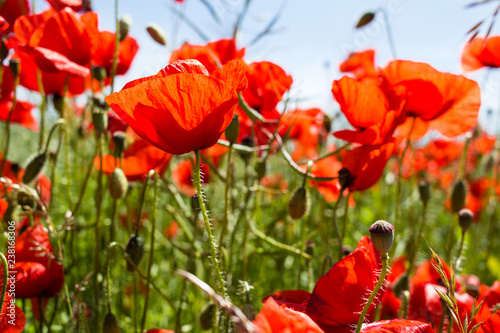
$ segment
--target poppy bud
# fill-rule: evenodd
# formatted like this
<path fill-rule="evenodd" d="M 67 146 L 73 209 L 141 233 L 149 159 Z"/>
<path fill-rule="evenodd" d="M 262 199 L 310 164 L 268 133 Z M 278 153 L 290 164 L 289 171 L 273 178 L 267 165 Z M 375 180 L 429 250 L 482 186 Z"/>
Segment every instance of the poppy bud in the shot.
<path fill-rule="evenodd" d="M 349 187 L 351 180 L 351 172 L 346 168 L 344 167 L 340 169 L 338 175 L 339 184 L 340 184 L 342 189 Z"/>
<path fill-rule="evenodd" d="M 0 62 L 3 62 L 5 60 L 9 53 L 9 51 L 7 47 L 3 41 L 4 40 L 2 40 L 0 48 Z"/>
<path fill-rule="evenodd" d="M 466 186 L 465 182 L 462 178 L 461 180 L 457 181 L 454 185 L 451 197 L 451 201 L 452 211 L 454 212 L 458 212 L 464 207 L 466 195 Z"/>
<path fill-rule="evenodd" d="M 110 177 L 109 182 L 109 190 L 111 197 L 115 200 L 117 200 L 125 196 L 127 192 L 128 186 L 128 181 L 122 169 L 116 168 L 115 168 Z"/>
<path fill-rule="evenodd" d="M 18 221 L 19 219 L 19 212 L 18 208 L 19 206 L 17 200 L 14 198 L 9 198 L 7 201 L 7 208 L 3 216 L 4 221 Z"/>
<path fill-rule="evenodd" d="M 459 221 L 459 224 L 462 229 L 464 233 L 469 229 L 473 222 L 474 216 L 473 212 L 469 209 L 466 208 L 462 209 L 458 212 Z"/>
<path fill-rule="evenodd" d="M 393 243 L 394 237 L 394 227 L 388 222 L 383 220 L 379 220 L 374 223 L 370 226 L 369 230 L 374 247 L 382 254 L 387 254 L 391 248 Z"/>
<path fill-rule="evenodd" d="M 198 213 L 200 210 L 200 206 L 198 196 L 199 195 L 195 194 L 191 197 L 191 206 L 192 210 L 194 213 Z"/>
<path fill-rule="evenodd" d="M 52 100 L 54 108 L 61 114 L 62 109 L 64 104 L 63 102 L 63 98 L 60 94 L 56 93 L 53 96 Z"/>
<path fill-rule="evenodd" d="M 312 241 L 308 240 L 307 239 L 306 244 L 305 252 L 311 256 L 314 256 L 314 251 L 315 243 Z"/>
<path fill-rule="evenodd" d="M 9 68 L 15 79 L 18 76 L 20 72 L 20 64 L 19 60 L 15 59 L 10 59 L 9 64 Z"/>
<path fill-rule="evenodd" d="M 95 66 L 93 67 L 92 68 L 92 72 L 95 79 L 100 82 L 104 82 L 104 81 L 107 77 L 106 69 L 100 66 Z"/>
<path fill-rule="evenodd" d="M 484 166 L 485 173 L 490 173 L 490 172 L 494 167 L 495 163 L 495 159 L 493 155 L 490 155 L 487 160 Z"/>
<path fill-rule="evenodd" d="M 403 291 L 409 290 L 409 278 L 408 274 L 404 273 L 403 273 L 396 282 L 395 282 L 393 287 L 393 291 L 397 298 L 398 297 L 399 297 Z"/>
<path fill-rule="evenodd" d="M 117 319 L 115 315 L 110 312 L 108 312 L 104 319 L 102 332 L 105 333 L 119 333 L 120 331 Z"/>
<path fill-rule="evenodd" d="M 131 260 L 135 265 L 136 266 L 138 266 L 144 254 L 144 239 L 140 236 L 132 235 L 129 240 L 125 249 L 125 253 L 129 256 Z M 134 268 L 127 260 L 127 270 L 130 272 L 134 272 Z"/>
<path fill-rule="evenodd" d="M 323 127 L 327 133 L 330 133 L 332 124 L 332 122 L 331 118 L 326 115 L 324 115 L 323 120 Z"/>
<path fill-rule="evenodd" d="M 23 189 L 22 189 L 17 192 L 17 201 L 19 205 L 23 208 L 25 207 L 31 209 L 35 209 L 36 207 L 36 199 L 30 192 Z"/>
<path fill-rule="evenodd" d="M 124 151 L 126 147 L 126 133 L 122 131 L 116 131 L 115 133 L 114 131 L 112 138 L 115 148 L 115 156 L 121 156 Z"/>
<path fill-rule="evenodd" d="M 308 195 L 307 191 L 305 187 L 300 187 L 295 191 L 290 199 L 288 206 L 289 214 L 292 219 L 299 219 L 303 217 L 306 213 L 308 209 Z"/>
<path fill-rule="evenodd" d="M 365 12 L 367 13 L 363 14 L 356 25 L 356 29 L 360 28 L 367 25 L 372 22 L 375 17 L 375 13 L 373 12 Z"/>
<path fill-rule="evenodd" d="M 265 176 L 267 169 L 267 165 L 266 160 L 260 160 L 256 162 L 255 169 L 257 176 L 257 177 L 259 180 L 263 178 Z"/>
<path fill-rule="evenodd" d="M 211 303 L 208 303 L 202 311 L 199 318 L 199 322 L 202 330 L 210 330 L 213 326 L 214 321 L 216 313 L 216 308 L 215 304 Z"/>
<path fill-rule="evenodd" d="M 430 198 L 430 184 L 428 180 L 426 179 L 421 179 L 418 184 L 418 188 L 421 200 L 424 205 L 428 205 L 427 204 Z"/>
<path fill-rule="evenodd" d="M 253 139 L 249 136 L 247 136 L 242 139 L 241 144 L 248 147 L 254 147 L 254 144 L 255 146 Z M 249 159 L 252 154 L 249 152 L 247 152 L 239 151 L 240 156 L 246 161 Z"/>
<path fill-rule="evenodd" d="M 162 28 L 157 25 L 153 23 L 150 23 L 146 28 L 147 31 L 154 41 L 155 41 L 161 45 L 166 46 L 167 44 L 166 35 Z"/>
<path fill-rule="evenodd" d="M 123 15 L 119 22 L 119 40 L 120 42 L 124 40 L 127 36 L 129 32 L 131 24 L 132 24 L 132 18 L 130 15 L 126 14 L 127 15 Z"/>
<path fill-rule="evenodd" d="M 240 126 L 239 119 L 238 115 L 234 114 L 232 120 L 228 126 L 225 130 L 225 136 L 228 141 L 233 144 L 237 141 L 239 134 Z"/>
<path fill-rule="evenodd" d="M 33 180 L 40 174 L 45 166 L 47 159 L 47 154 L 44 152 L 42 152 L 29 159 L 22 178 L 22 182 L 26 184 L 30 183 Z"/>
<path fill-rule="evenodd" d="M 107 111 L 94 110 L 92 113 L 92 118 L 95 131 L 99 134 L 103 134 L 107 129 L 108 123 Z"/>

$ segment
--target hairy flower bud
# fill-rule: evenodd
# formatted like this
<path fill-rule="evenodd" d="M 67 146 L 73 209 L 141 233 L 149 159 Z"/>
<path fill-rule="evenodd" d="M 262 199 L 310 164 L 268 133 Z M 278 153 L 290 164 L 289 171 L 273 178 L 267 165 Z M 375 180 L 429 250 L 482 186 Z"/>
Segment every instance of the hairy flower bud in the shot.
<path fill-rule="evenodd" d="M 227 140 L 231 143 L 235 143 L 237 141 L 239 134 L 240 126 L 239 119 L 238 115 L 234 114 L 233 113 L 233 118 L 228 126 L 225 130 L 225 136 Z"/>
<path fill-rule="evenodd" d="M 308 195 L 307 191 L 305 187 L 299 187 L 293 194 L 288 204 L 288 208 L 289 214 L 291 218 L 296 220 L 302 218 L 306 214 L 309 205 L 308 200 Z"/>
<path fill-rule="evenodd" d="M 427 204 L 430 198 L 430 184 L 428 180 L 426 179 L 421 179 L 418 184 L 418 188 L 420 197 L 420 199 L 424 205 L 428 205 Z"/>
<path fill-rule="evenodd" d="M 469 209 L 466 208 L 462 209 L 458 212 L 459 221 L 459 224 L 463 231 L 463 232 L 467 232 L 468 228 L 469 229 L 473 222 L 474 217 L 474 213 Z"/>
<path fill-rule="evenodd" d="M 127 192 L 128 186 L 128 181 L 122 169 L 116 168 L 112 173 L 109 180 L 109 190 L 111 197 L 115 200 L 117 200 L 125 196 Z"/>
<path fill-rule="evenodd" d="M 160 44 L 161 45 L 166 46 L 167 42 L 166 35 L 162 28 L 157 25 L 153 23 L 150 23 L 146 28 L 147 31 L 154 41 Z"/>
<path fill-rule="evenodd" d="M 392 246 L 394 238 L 394 227 L 388 222 L 383 220 L 379 220 L 372 224 L 369 229 L 374 247 L 382 254 L 388 253 Z"/>
<path fill-rule="evenodd" d="M 107 78 L 107 74 L 105 68 L 99 66 L 95 66 L 93 67 L 92 68 L 92 73 L 95 79 L 100 82 L 105 82 L 103 81 Z"/>
<path fill-rule="evenodd" d="M 129 240 L 125 249 L 125 253 L 129 256 L 131 260 L 135 265 L 136 266 L 138 266 L 144 254 L 144 239 L 140 236 L 132 235 Z M 134 267 L 127 260 L 127 270 L 130 272 L 134 272 Z"/>
<path fill-rule="evenodd" d="M 19 60 L 15 59 L 10 59 L 9 64 L 9 68 L 15 79 L 19 74 L 20 72 L 20 67 L 21 65 Z"/>
<path fill-rule="evenodd" d="M 340 169 L 338 175 L 339 184 L 340 184 L 342 189 L 349 187 L 351 180 L 351 172 L 346 168 L 344 167 Z"/>
<path fill-rule="evenodd" d="M 120 331 L 118 323 L 118 321 L 115 315 L 110 312 L 104 317 L 102 332 L 105 333 L 119 333 Z"/>
<path fill-rule="evenodd" d="M 454 185 L 451 197 L 451 203 L 452 211 L 454 212 L 458 212 L 464 207 L 466 196 L 466 185 L 465 181 L 462 179 L 458 181 L 454 184 Z"/>
<path fill-rule="evenodd" d="M 95 131 L 99 134 L 103 134 L 107 129 L 108 125 L 108 118 L 107 113 L 106 111 L 102 111 L 95 109 L 92 113 L 92 118 Z"/>
<path fill-rule="evenodd" d="M 44 152 L 42 152 L 29 159 L 22 178 L 22 182 L 26 184 L 27 184 L 34 180 L 42 171 L 46 164 L 47 158 L 47 154 Z"/>
<path fill-rule="evenodd" d="M 119 40 L 120 42 L 124 40 L 127 36 L 129 32 L 130 28 L 132 24 L 132 18 L 130 15 L 126 14 L 127 15 L 123 15 L 119 22 Z"/>

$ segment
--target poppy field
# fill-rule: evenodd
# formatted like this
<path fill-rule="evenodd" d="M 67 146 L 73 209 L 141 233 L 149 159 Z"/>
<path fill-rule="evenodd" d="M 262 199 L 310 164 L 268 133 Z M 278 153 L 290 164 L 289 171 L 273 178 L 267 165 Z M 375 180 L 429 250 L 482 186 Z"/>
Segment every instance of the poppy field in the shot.
<path fill-rule="evenodd" d="M 500 144 L 497 130 L 500 89 L 482 84 L 500 68 L 500 38 L 493 27 L 500 7 L 497 0 L 467 2 L 462 11 L 481 9 L 487 14 L 476 24 L 463 23 L 460 51 L 453 55 L 461 66 L 455 72 L 439 70 L 434 64 L 396 55 L 394 0 L 358 14 L 345 30 L 373 37 L 367 47 L 356 39 L 340 62 L 324 64 L 324 72 L 333 66 L 340 74 L 323 85 L 318 78 L 305 92 L 324 85 L 330 102 L 312 106 L 289 68 L 255 51 L 264 40 L 280 36 L 279 26 L 285 6 L 261 20 L 254 1 L 167 0 L 153 9 L 170 13 L 174 23 L 156 22 L 141 26 L 145 39 L 136 37 L 133 16 L 123 14 L 118 0 L 108 2 L 110 13 L 97 11 L 106 5 L 88 0 L 2 0 L 0 4 L 0 333 L 116 332 L 163 333 L 175 332 L 324 333 L 500 333 Z M 161 66 L 151 71 L 153 59 L 160 59 Z M 380 52 L 388 55 L 388 61 L 380 61 Z M 206 22 L 221 29 L 210 31 Z"/>

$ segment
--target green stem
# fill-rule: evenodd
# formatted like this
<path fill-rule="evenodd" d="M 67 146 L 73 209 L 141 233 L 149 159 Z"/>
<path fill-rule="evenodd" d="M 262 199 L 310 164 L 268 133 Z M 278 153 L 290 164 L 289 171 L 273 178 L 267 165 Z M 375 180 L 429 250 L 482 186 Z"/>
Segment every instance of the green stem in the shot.
<path fill-rule="evenodd" d="M 455 264 L 455 271 L 458 272 L 460 271 L 461 257 L 463 250 L 463 248 L 465 237 L 466 232 L 462 230 L 461 238 L 458 252 Z"/>
<path fill-rule="evenodd" d="M 101 212 L 103 195 L 103 167 L 102 163 L 103 151 L 103 142 L 102 135 L 98 134 L 98 152 L 100 160 L 100 166 L 98 174 L 98 183 L 96 201 L 97 208 L 95 230 L 95 236 L 94 243 L 95 241 L 94 265 L 94 287 L 95 309 L 95 327 L 97 328 L 99 324 L 99 304 L 100 299 L 99 290 L 98 277 L 100 270 L 100 244 L 101 242 L 100 225 Z"/>
<path fill-rule="evenodd" d="M 342 225 L 342 231 L 341 235 L 342 241 L 345 237 L 345 236 L 347 220 L 349 205 L 349 201 L 351 194 L 350 190 L 347 195 L 344 209 L 344 213 Z"/>
<path fill-rule="evenodd" d="M 382 266 L 382 270 L 377 283 L 375 287 L 367 301 L 362 311 L 358 321 L 356 329 L 356 333 L 360 333 L 364 319 L 371 305 L 383 283 L 387 272 L 388 262 L 389 257 L 388 254 L 381 254 Z"/>
<path fill-rule="evenodd" d="M 136 223 L 135 228 L 135 236 L 137 237 L 139 234 L 139 228 L 142 215 L 144 206 L 145 199 L 149 182 L 150 177 L 148 173 L 148 177 L 145 179 L 144 184 L 142 189 L 140 205 Z"/>
<path fill-rule="evenodd" d="M 143 314 L 141 324 L 141 332 L 143 332 L 145 328 L 146 320 L 146 316 L 149 303 L 150 285 L 149 281 L 151 280 L 151 270 L 153 265 L 154 253 L 154 248 L 156 224 L 156 219 L 158 196 L 158 174 L 153 171 L 149 173 L 148 178 L 151 173 L 154 173 L 154 193 L 152 219 L 151 234 L 150 253 L 148 266 L 147 271 L 147 279 L 148 281 L 146 285 L 146 293 Z"/>
<path fill-rule="evenodd" d="M 6 293 L 8 278 L 8 271 L 9 273 L 8 267 L 8 263 L 4 254 L 0 252 L 0 259 L 2 263 L 3 267 L 4 274 L 3 277 L 3 281 L 2 290 L 0 296 L 0 313 L 4 313 L 3 310 L 4 302 Z"/>
<path fill-rule="evenodd" d="M 336 213 L 340 203 L 342 197 L 343 189 L 341 189 L 339 196 L 334 206 L 333 211 L 333 224 L 335 228 L 337 234 L 338 242 L 338 261 L 342 260 L 343 254 L 343 241 L 340 229 L 338 225 L 336 217 Z"/>
<path fill-rule="evenodd" d="M 194 180 L 195 180 L 199 203 L 205 226 L 208 237 L 208 241 L 211 249 L 211 259 L 214 270 L 215 270 L 216 278 L 220 286 L 220 290 L 224 298 L 226 298 L 227 294 L 225 289 L 225 285 L 219 265 L 217 258 L 217 245 L 212 233 L 211 227 L 207 211 L 205 205 L 203 197 L 203 193 L 201 185 L 201 176 L 200 165 L 201 159 L 199 150 L 195 150 L 196 162 L 196 166 L 194 172 Z"/>
<path fill-rule="evenodd" d="M 42 98 L 42 102 L 40 108 L 40 127 L 39 146 L 39 150 L 41 150 L 43 146 L 44 139 L 45 125 L 45 121 L 46 101 L 47 101 L 46 96 L 44 90 L 41 74 L 40 70 L 37 70 L 36 73 L 39 92 Z"/>
<path fill-rule="evenodd" d="M 221 247 L 224 245 L 224 239 L 226 231 L 228 226 L 229 220 L 229 216 L 230 192 L 232 176 L 232 158 L 233 144 L 231 143 L 228 150 L 227 159 L 227 166 L 224 198 L 225 202 L 224 211 L 224 217 L 223 221 L 221 235 L 220 233 L 219 243 Z"/>
<path fill-rule="evenodd" d="M 409 276 L 412 276 L 415 262 L 417 254 L 419 250 L 424 231 L 427 221 L 427 217 L 428 205 L 424 204 L 423 208 L 422 219 L 419 230 L 418 230 L 414 247 L 411 252 L 409 260 L 409 267 L 407 271 Z"/>

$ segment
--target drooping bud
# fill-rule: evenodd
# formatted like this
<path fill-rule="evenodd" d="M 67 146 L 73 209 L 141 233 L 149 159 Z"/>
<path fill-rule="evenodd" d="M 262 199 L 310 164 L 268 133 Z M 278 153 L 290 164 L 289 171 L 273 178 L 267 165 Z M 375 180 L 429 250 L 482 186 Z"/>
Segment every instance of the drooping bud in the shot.
<path fill-rule="evenodd" d="M 339 183 L 342 189 L 348 188 L 350 186 L 351 178 L 351 172 L 346 168 L 344 167 L 339 170 L 338 177 Z"/>
<path fill-rule="evenodd" d="M 117 131 L 113 133 L 112 139 L 114 144 L 115 150 L 115 156 L 121 156 L 123 153 L 126 147 L 126 133 L 122 131 Z"/>
<path fill-rule="evenodd" d="M 365 12 L 359 20 L 356 25 L 356 29 L 363 27 L 367 25 L 372 22 L 375 17 L 375 13 L 373 12 Z"/>
<path fill-rule="evenodd" d="M 288 204 L 288 209 L 290 217 L 295 220 L 302 218 L 306 213 L 308 209 L 308 195 L 307 191 L 305 187 L 299 187 L 293 194 Z"/>
<path fill-rule="evenodd" d="M 95 79 L 100 82 L 104 82 L 106 80 L 107 76 L 106 69 L 100 66 L 95 66 L 93 67 L 92 68 L 92 73 Z"/>
<path fill-rule="evenodd" d="M 454 184 L 454 185 L 451 197 L 451 207 L 453 212 L 458 212 L 464 207 L 466 196 L 466 185 L 465 181 L 462 179 L 458 181 Z"/>
<path fill-rule="evenodd" d="M 427 204 L 430 198 L 430 184 L 428 180 L 426 179 L 421 179 L 418 184 L 418 188 L 420 197 L 420 199 L 424 205 L 428 205 Z"/>
<path fill-rule="evenodd" d="M 102 134 L 106 132 L 108 124 L 108 119 L 107 112 L 96 109 L 92 112 L 92 117 L 94 128 L 97 134 Z"/>
<path fill-rule="evenodd" d="M 464 233 L 468 231 L 473 222 L 474 217 L 474 213 L 469 209 L 466 208 L 462 209 L 458 212 L 459 221 L 459 224 L 462 229 Z"/>
<path fill-rule="evenodd" d="M 216 312 L 216 307 L 214 303 L 208 303 L 202 311 L 200 315 L 199 320 L 200 326 L 202 330 L 210 330 L 213 326 L 214 321 Z"/>
<path fill-rule="evenodd" d="M 374 223 L 370 226 L 369 230 L 374 247 L 382 254 L 387 254 L 390 250 L 392 246 L 394 238 L 394 227 L 388 222 L 383 220 L 379 220 Z"/>
<path fill-rule="evenodd" d="M 234 114 L 232 120 L 228 126 L 225 130 L 225 136 L 228 141 L 233 144 L 237 141 L 239 134 L 240 126 L 239 119 L 238 115 Z"/>
<path fill-rule="evenodd" d="M 323 127 L 328 134 L 331 132 L 332 121 L 330 117 L 326 115 L 324 115 L 323 120 Z"/>
<path fill-rule="evenodd" d="M 126 14 L 124 15 L 123 15 L 119 22 L 119 40 L 120 42 L 124 40 L 127 36 L 130 30 L 130 28 L 132 24 L 132 18 L 130 15 Z"/>
<path fill-rule="evenodd" d="M 140 236 L 132 235 L 129 240 L 125 249 L 125 253 L 129 256 L 131 260 L 135 265 L 136 266 L 138 266 L 144 254 L 144 239 Z M 134 267 L 127 260 L 127 270 L 130 272 L 134 272 Z"/>
<path fill-rule="evenodd" d="M 20 72 L 20 64 L 19 60 L 15 59 L 10 59 L 9 64 L 9 68 L 11 72 L 15 79 L 19 74 Z"/>
<path fill-rule="evenodd" d="M 167 44 L 166 35 L 162 28 L 157 25 L 153 23 L 150 23 L 146 28 L 147 31 L 154 41 L 155 41 L 161 45 L 166 46 Z"/>
<path fill-rule="evenodd" d="M 118 321 L 115 315 L 110 312 L 108 312 L 105 317 L 103 323 L 103 327 L 102 332 L 105 333 L 119 333 L 120 331 L 118 323 Z"/>
<path fill-rule="evenodd" d="M 122 169 L 118 168 L 116 168 L 112 173 L 109 180 L 109 190 L 111 197 L 115 200 L 117 200 L 125 196 L 127 192 L 128 186 L 128 181 Z"/>
<path fill-rule="evenodd" d="M 26 184 L 27 184 L 34 180 L 42 171 L 46 164 L 47 158 L 47 152 L 43 152 L 36 155 L 29 160 L 25 169 L 25 171 L 22 178 L 22 182 Z"/>

